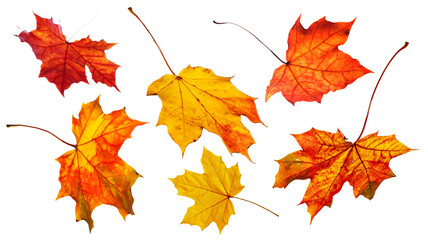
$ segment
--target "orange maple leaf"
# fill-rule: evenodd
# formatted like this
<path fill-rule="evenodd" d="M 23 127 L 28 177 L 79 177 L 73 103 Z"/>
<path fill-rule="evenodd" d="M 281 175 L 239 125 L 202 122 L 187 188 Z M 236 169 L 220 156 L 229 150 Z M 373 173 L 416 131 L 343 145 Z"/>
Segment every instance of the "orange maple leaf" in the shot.
<path fill-rule="evenodd" d="M 203 128 L 220 136 L 230 153 L 235 152 L 241 153 L 249 159 L 248 149 L 254 142 L 250 133 L 240 120 L 240 115 L 246 115 L 250 121 L 262 123 L 258 115 L 254 101 L 256 99 L 246 95 L 233 86 L 230 81 L 231 77 L 221 77 L 214 74 L 212 70 L 201 67 L 189 67 L 182 70 L 178 76 L 170 74 L 165 75 L 151 84 L 148 89 L 147 95 L 158 95 L 162 101 L 163 105 L 157 125 L 167 125 L 169 134 L 172 138 L 180 147 L 183 154 L 187 145 L 199 139 Z"/>
<path fill-rule="evenodd" d="M 342 51 L 338 50 L 338 46 L 344 44 L 348 37 L 351 28 L 355 20 L 348 22 L 339 22 L 335 23 L 327 21 L 323 18 L 313 23 L 307 30 L 300 24 L 300 15 L 295 24 L 289 32 L 288 44 L 289 46 L 286 56 L 287 61 L 274 71 L 273 77 L 266 91 L 266 101 L 277 92 L 281 91 L 283 96 L 292 104 L 298 101 L 315 101 L 320 102 L 324 94 L 344 88 L 360 77 L 371 71 L 362 66 L 358 61 Z"/>
<path fill-rule="evenodd" d="M 227 224 L 231 215 L 235 214 L 233 204 L 231 200 L 233 198 L 245 201 L 256 205 L 268 211 L 277 216 L 277 214 L 251 201 L 237 197 L 235 196 L 241 192 L 244 187 L 240 182 L 241 175 L 237 164 L 229 168 L 226 167 L 222 159 L 204 148 L 201 162 L 204 170 L 204 174 L 200 174 L 185 170 L 185 173 L 171 180 L 178 191 L 178 195 L 185 196 L 193 199 L 195 202 L 194 206 L 189 207 L 183 219 L 182 223 L 186 223 L 192 225 L 198 225 L 203 231 L 210 223 L 215 222 L 218 228 L 220 233 Z"/>
<path fill-rule="evenodd" d="M 76 137 L 76 142 L 75 149 L 67 152 L 56 160 L 61 164 L 59 181 L 61 182 L 61 188 L 59 193 L 57 199 L 67 196 L 71 196 L 76 202 L 76 221 L 84 220 L 88 223 L 90 230 L 93 228 L 93 221 L 91 217 L 92 210 L 103 203 L 117 207 L 124 220 L 128 214 L 134 214 L 132 209 L 133 199 L 131 191 L 131 187 L 140 175 L 117 155 L 125 140 L 129 138 L 135 127 L 146 123 L 135 120 L 129 118 L 124 109 L 114 111 L 109 114 L 104 114 L 99 103 L 99 97 L 94 101 L 83 105 L 79 115 L 79 119 L 73 118 L 73 132 Z"/>
<path fill-rule="evenodd" d="M 26 42 L 32 47 L 37 59 L 43 60 L 39 77 L 46 77 L 50 83 L 54 83 L 62 95 L 64 95 L 64 91 L 69 88 L 71 84 L 81 82 L 88 83 L 85 73 L 85 66 L 88 66 L 94 81 L 103 83 L 110 87 L 114 87 L 118 90 L 115 80 L 116 69 L 120 66 L 107 59 L 104 51 L 109 49 L 116 44 L 103 41 L 93 41 L 88 37 L 69 43 L 63 34 L 61 26 L 54 24 L 52 19 L 47 19 L 34 14 L 37 21 L 37 29 L 30 32 L 22 31 L 18 36 L 21 42 Z"/>
<path fill-rule="evenodd" d="M 376 132 L 354 142 L 347 142 L 345 137 L 339 130 L 335 133 L 312 129 L 304 133 L 293 135 L 303 150 L 290 153 L 285 157 L 277 161 L 280 165 L 279 170 L 275 178 L 275 182 L 273 187 L 282 188 L 287 187 L 289 183 L 296 179 L 311 179 L 301 204 L 306 203 L 312 220 L 317 213 L 325 206 L 331 207 L 333 196 L 340 191 L 345 182 L 349 182 L 352 187 L 355 197 L 362 195 L 368 199 L 372 199 L 376 190 L 383 180 L 396 176 L 389 167 L 389 163 L 391 159 L 408 152 L 412 150 L 404 145 L 396 139 L 394 135 L 388 136 L 378 136 Z"/>
<path fill-rule="evenodd" d="M 61 188 L 58 194 L 57 199 L 67 196 L 71 196 L 76 202 L 75 212 L 77 221 L 84 220 L 88 223 L 90 232 L 94 226 L 91 216 L 93 210 L 98 206 L 102 204 L 108 204 L 116 207 L 124 219 L 129 214 L 133 214 L 132 205 L 134 200 L 130 189 L 140 175 L 130 166 L 119 157 L 118 153 L 125 140 L 129 138 L 135 127 L 146 123 L 135 120 L 129 118 L 124 109 L 114 111 L 109 114 L 104 114 L 99 103 L 99 97 L 94 101 L 83 105 L 79 115 L 79 120 L 73 117 L 72 122 L 72 130 L 76 138 L 76 144 L 71 144 L 61 139 L 49 131 L 36 127 L 25 125 L 6 125 L 10 127 L 22 126 L 37 129 L 49 133 L 64 143 L 75 149 L 65 153 L 56 160 L 61 164 L 59 180 L 61 184 Z"/>

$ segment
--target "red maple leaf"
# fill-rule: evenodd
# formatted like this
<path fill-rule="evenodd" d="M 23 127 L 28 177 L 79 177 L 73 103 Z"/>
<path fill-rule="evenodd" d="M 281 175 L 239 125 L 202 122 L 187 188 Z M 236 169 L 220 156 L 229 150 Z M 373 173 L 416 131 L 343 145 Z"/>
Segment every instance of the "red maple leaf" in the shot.
<path fill-rule="evenodd" d="M 114 87 L 118 90 L 115 80 L 115 75 L 116 69 L 120 66 L 107 59 L 104 51 L 110 49 L 116 43 L 108 43 L 103 40 L 99 41 L 93 41 L 88 37 L 70 43 L 66 39 L 62 32 L 61 26 L 53 23 L 53 19 L 47 19 L 34 14 L 37 21 L 37 29 L 30 32 L 23 31 L 17 36 L 22 42 L 26 42 L 32 47 L 37 59 L 43 60 L 39 77 L 46 77 L 48 81 L 55 84 L 62 95 L 64 95 L 64 91 L 69 88 L 71 84 L 81 82 L 88 83 L 85 71 L 85 65 L 90 69 L 94 81 L 103 83 L 110 87 Z"/>
<path fill-rule="evenodd" d="M 327 21 L 323 18 L 313 23 L 307 30 L 301 25 L 299 17 L 289 33 L 288 43 L 289 47 L 286 56 L 287 61 L 274 71 L 273 77 L 266 91 L 266 101 L 279 90 L 287 100 L 293 104 L 298 101 L 315 101 L 320 102 L 324 94 L 344 88 L 360 77 L 371 71 L 362 66 L 358 61 L 342 51 L 338 50 L 338 46 L 344 44 L 348 37 L 351 28 L 355 20 L 348 22 L 339 22 L 335 23 Z"/>

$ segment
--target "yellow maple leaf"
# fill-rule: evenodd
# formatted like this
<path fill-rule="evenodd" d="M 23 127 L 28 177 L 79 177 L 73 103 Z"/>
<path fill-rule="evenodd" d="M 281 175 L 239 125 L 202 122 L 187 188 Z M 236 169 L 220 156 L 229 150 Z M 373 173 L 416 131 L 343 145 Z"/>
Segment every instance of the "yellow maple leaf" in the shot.
<path fill-rule="evenodd" d="M 220 232 L 228 223 L 230 216 L 235 213 L 233 204 L 230 199 L 239 193 L 245 187 L 239 183 L 241 175 L 237 164 L 227 169 L 220 157 L 215 155 L 204 148 L 201 160 L 205 174 L 200 174 L 185 170 L 184 174 L 180 175 L 173 179 L 170 179 L 174 184 L 178 191 L 178 195 L 186 196 L 195 200 L 195 204 L 188 208 L 187 212 L 183 219 L 182 223 L 186 223 L 192 225 L 199 225 L 203 231 L 211 222 L 215 222 Z"/>
<path fill-rule="evenodd" d="M 187 145 L 199 139 L 203 128 L 220 136 L 230 153 L 235 152 L 241 153 L 249 159 L 248 148 L 255 142 L 247 128 L 241 122 L 240 116 L 245 115 L 250 120 L 255 123 L 262 123 L 258 115 L 254 101 L 255 99 L 241 92 L 230 82 L 231 77 L 223 77 L 215 75 L 212 70 L 201 67 L 191 67 L 189 66 L 180 72 L 178 76 L 170 74 L 165 75 L 151 84 L 148 89 L 147 95 L 158 95 L 163 103 L 162 108 L 157 125 L 166 125 L 171 138 L 180 146 L 183 154 Z"/>
<path fill-rule="evenodd" d="M 186 223 L 192 225 L 199 225 L 202 231 L 212 222 L 216 223 L 220 233 L 227 224 L 231 215 L 235 213 L 231 198 L 237 199 L 251 203 L 270 212 L 276 216 L 279 215 L 256 203 L 236 196 L 244 187 L 240 182 L 241 175 L 237 164 L 227 169 L 220 156 L 217 156 L 204 148 L 201 162 L 204 170 L 203 174 L 196 173 L 185 170 L 184 174 L 170 180 L 174 183 L 179 195 L 185 196 L 191 198 L 195 201 L 194 205 L 188 208 L 187 212 L 184 217 L 182 223 Z"/>

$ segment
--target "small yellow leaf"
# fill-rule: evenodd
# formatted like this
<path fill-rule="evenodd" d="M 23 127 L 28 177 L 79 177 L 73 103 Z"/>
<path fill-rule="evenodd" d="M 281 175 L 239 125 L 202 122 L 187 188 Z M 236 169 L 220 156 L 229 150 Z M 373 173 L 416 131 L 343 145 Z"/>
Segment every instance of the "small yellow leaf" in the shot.
<path fill-rule="evenodd" d="M 230 216 L 235 213 L 233 204 L 230 199 L 239 193 L 245 187 L 240 184 L 240 179 L 241 175 L 237 164 L 227 169 L 220 157 L 215 155 L 204 148 L 201 161 L 204 169 L 204 173 L 200 174 L 185 170 L 184 174 L 171 179 L 178 191 L 178 195 L 185 196 L 191 198 L 195 201 L 194 205 L 188 208 L 187 212 L 182 222 L 192 225 L 198 225 L 203 231 L 211 222 L 215 222 L 220 232 L 228 223 Z"/>

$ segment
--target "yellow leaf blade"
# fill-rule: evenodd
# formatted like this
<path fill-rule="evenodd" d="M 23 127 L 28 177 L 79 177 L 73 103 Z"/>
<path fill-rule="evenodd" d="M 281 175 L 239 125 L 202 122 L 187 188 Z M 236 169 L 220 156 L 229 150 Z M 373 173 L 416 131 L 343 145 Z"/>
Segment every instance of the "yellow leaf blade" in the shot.
<path fill-rule="evenodd" d="M 180 146 L 183 154 L 187 145 L 199 139 L 203 128 L 220 136 L 230 153 L 237 152 L 243 154 L 249 159 L 248 148 L 255 142 L 247 128 L 241 122 L 241 115 L 247 116 L 249 120 L 255 123 L 262 123 L 258 115 L 254 102 L 255 98 L 250 97 L 240 91 L 230 83 L 231 78 L 217 76 L 210 69 L 189 66 L 181 71 L 178 76 L 168 74 L 157 80 L 150 85 L 147 92 L 148 95 L 158 95 L 162 101 L 162 108 L 157 125 L 166 125 L 171 138 Z"/>
<path fill-rule="evenodd" d="M 204 149 L 201 161 L 205 172 L 202 174 L 191 172 L 186 170 L 184 174 L 180 175 L 173 179 L 170 179 L 174 184 L 178 191 L 178 195 L 186 196 L 194 200 L 195 204 L 189 208 L 182 222 L 192 225 L 197 225 L 204 229 L 212 222 L 216 223 L 220 232 L 228 222 L 231 215 L 234 214 L 234 208 L 230 198 L 239 193 L 245 187 L 240 184 L 240 175 L 238 165 L 227 168 L 221 160 L 221 158 Z"/>

